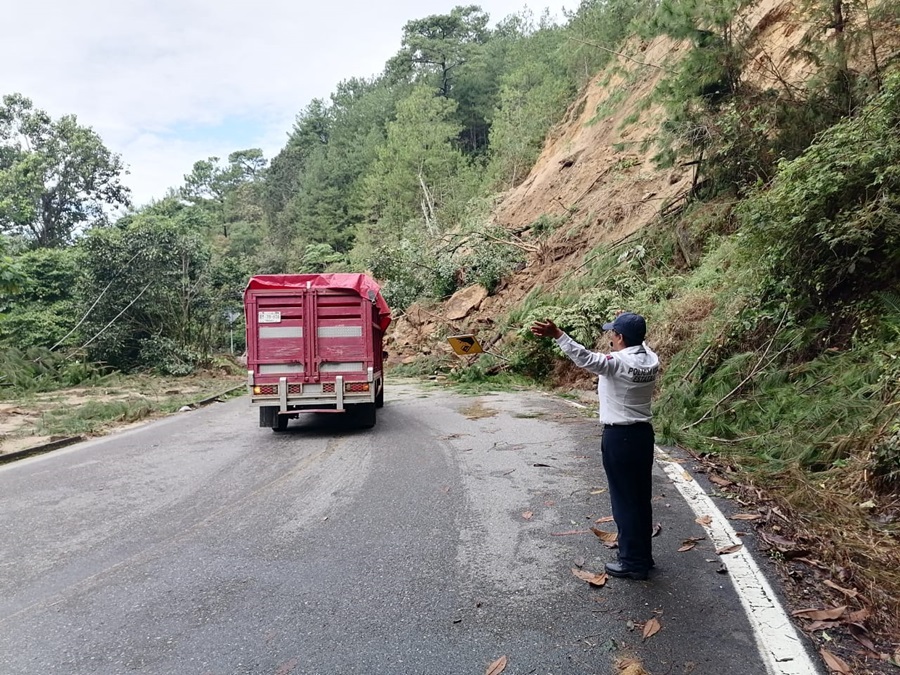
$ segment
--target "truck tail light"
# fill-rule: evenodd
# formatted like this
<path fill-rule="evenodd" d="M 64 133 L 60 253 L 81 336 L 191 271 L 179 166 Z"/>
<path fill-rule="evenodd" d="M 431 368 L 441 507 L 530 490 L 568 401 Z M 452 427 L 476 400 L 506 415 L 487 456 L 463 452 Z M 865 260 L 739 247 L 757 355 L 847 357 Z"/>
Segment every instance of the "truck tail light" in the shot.
<path fill-rule="evenodd" d="M 369 382 L 351 382 L 345 384 L 345 392 L 368 392 L 370 387 Z"/>
<path fill-rule="evenodd" d="M 254 394 L 259 395 L 277 395 L 277 385 L 254 385 L 253 390 Z"/>

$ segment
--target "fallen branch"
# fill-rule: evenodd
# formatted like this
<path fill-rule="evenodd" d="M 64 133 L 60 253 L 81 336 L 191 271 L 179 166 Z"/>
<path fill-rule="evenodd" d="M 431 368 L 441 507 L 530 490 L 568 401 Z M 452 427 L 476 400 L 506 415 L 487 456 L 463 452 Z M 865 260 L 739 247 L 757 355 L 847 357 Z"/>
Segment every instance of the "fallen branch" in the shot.
<path fill-rule="evenodd" d="M 494 242 L 513 247 L 518 248 L 527 252 L 536 253 L 540 252 L 541 248 L 533 245 L 522 242 L 517 242 L 496 237 L 485 232 L 479 233 L 479 235 Z"/>
<path fill-rule="evenodd" d="M 686 374 L 682 377 L 681 382 L 686 382 L 689 377 L 702 361 L 711 350 L 714 344 L 709 344 L 706 348 L 696 360 L 692 366 Z"/>

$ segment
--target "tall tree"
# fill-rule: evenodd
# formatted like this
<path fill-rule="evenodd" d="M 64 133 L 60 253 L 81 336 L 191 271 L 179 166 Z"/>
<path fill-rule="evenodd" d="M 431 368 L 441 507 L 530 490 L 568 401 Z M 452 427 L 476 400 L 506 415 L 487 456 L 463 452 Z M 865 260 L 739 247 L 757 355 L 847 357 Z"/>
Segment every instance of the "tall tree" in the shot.
<path fill-rule="evenodd" d="M 401 51 L 388 65 L 388 71 L 410 72 L 436 78 L 435 85 L 442 96 L 449 98 L 456 70 L 476 55 L 487 39 L 489 32 L 486 28 L 489 16 L 476 5 L 456 7 L 447 15 L 433 15 L 420 19 L 410 21 L 404 26 Z"/>
<path fill-rule="evenodd" d="M 226 200 L 239 192 L 239 188 L 261 179 L 267 164 L 260 149 L 250 149 L 229 153 L 227 165 L 222 166 L 217 156 L 195 162 L 191 173 L 185 176 L 185 182 L 180 191 L 182 196 L 195 204 L 209 207 L 213 217 L 222 227 L 223 234 L 227 237 L 229 217 L 226 211 Z"/>
<path fill-rule="evenodd" d="M 120 181 L 124 169 L 120 157 L 107 149 L 98 135 L 90 128 L 79 125 L 75 116 L 65 116 L 55 121 L 44 111 L 34 108 L 31 100 L 19 94 L 4 95 L 0 109 L 0 231 L 27 236 L 37 247 L 54 247 L 68 244 L 81 226 L 93 222 L 106 222 L 106 210 L 110 207 L 129 205 L 129 191 Z"/>
<path fill-rule="evenodd" d="M 191 366 L 189 352 L 205 350 L 201 340 L 211 322 L 209 270 L 211 253 L 209 244 L 200 233 L 183 225 L 180 219 L 142 212 L 126 219 L 116 227 L 92 230 L 78 245 L 83 252 L 82 266 L 83 274 L 79 295 L 88 316 L 81 329 L 82 344 L 87 345 L 90 358 L 106 362 L 116 368 L 127 369 L 140 365 L 161 365 L 159 361 L 172 360 Z M 115 292 L 102 292 L 108 287 L 115 287 Z"/>
<path fill-rule="evenodd" d="M 465 161 L 454 143 L 461 128 L 452 120 L 457 104 L 440 96 L 430 87 L 421 86 L 416 88 L 410 96 L 398 105 L 396 120 L 388 125 L 387 142 L 378 152 L 378 158 L 366 180 L 366 192 L 374 220 L 387 227 L 400 238 L 409 221 L 423 221 L 429 229 L 437 229 L 440 208 L 455 176 Z"/>

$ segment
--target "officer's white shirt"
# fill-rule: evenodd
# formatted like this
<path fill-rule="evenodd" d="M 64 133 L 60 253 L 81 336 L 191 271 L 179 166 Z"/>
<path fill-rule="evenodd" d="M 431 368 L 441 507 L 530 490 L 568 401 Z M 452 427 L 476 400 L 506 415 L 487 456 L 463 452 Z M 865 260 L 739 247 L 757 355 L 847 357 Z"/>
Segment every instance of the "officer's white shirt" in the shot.
<path fill-rule="evenodd" d="M 652 421 L 651 400 L 659 370 L 659 358 L 645 343 L 606 354 L 589 350 L 564 333 L 556 341 L 565 354 L 578 366 L 598 375 L 598 395 L 600 406 L 599 414 L 601 422 L 605 424 L 618 425 Z"/>

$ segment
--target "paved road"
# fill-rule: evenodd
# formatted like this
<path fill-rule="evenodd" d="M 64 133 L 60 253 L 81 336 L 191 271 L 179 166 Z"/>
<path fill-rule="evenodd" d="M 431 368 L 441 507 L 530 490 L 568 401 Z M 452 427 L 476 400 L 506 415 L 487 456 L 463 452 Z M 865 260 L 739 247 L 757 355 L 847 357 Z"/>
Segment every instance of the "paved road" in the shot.
<path fill-rule="evenodd" d="M 609 510 L 598 453 L 599 432 L 595 419 L 561 401 L 535 393 L 507 393 L 466 398 L 442 390 L 394 385 L 373 431 L 341 431 L 335 417 L 298 419 L 282 434 L 259 428 L 244 398 L 214 405 L 127 432 L 0 468 L 0 673 L 4 675 L 66 673 L 279 674 L 481 674 L 498 657 L 508 657 L 507 674 L 602 674 L 615 672 L 616 658 L 638 656 L 651 674 L 765 674 L 749 623 L 709 544 L 677 554 L 681 541 L 704 532 L 661 470 L 655 474 L 655 517 L 663 526 L 654 548 L 658 569 L 650 583 L 611 579 L 605 588 L 591 588 L 570 573 L 577 562 L 596 572 L 612 555 L 593 534 L 559 534 L 587 529 Z M 643 642 L 639 625 L 656 616 L 661 631 Z"/>

